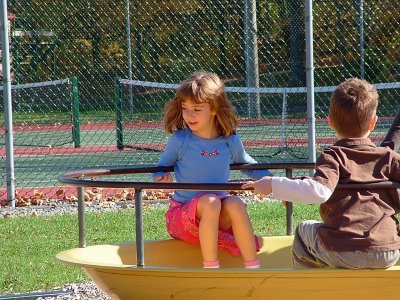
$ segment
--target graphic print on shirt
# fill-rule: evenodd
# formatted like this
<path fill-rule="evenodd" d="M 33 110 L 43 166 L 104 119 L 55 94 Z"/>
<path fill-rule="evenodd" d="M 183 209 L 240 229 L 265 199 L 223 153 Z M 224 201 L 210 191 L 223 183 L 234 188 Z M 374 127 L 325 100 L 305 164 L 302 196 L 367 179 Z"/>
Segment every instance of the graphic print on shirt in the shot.
<path fill-rule="evenodd" d="M 220 154 L 220 153 L 217 149 L 213 150 L 215 151 L 209 152 L 205 150 L 202 150 L 201 153 L 202 156 L 216 156 Z"/>

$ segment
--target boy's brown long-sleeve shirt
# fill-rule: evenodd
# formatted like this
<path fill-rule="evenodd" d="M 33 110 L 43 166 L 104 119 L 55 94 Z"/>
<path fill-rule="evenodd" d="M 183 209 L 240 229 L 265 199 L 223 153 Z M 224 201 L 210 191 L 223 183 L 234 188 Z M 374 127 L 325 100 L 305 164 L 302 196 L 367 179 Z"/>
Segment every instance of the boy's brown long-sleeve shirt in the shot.
<path fill-rule="evenodd" d="M 381 182 L 386 181 L 400 181 L 400 155 L 387 147 L 378 147 L 367 138 L 350 138 L 340 140 L 332 146 L 326 148 L 318 158 L 316 164 L 316 170 L 313 179 L 330 188 L 333 192 L 332 196 L 320 206 L 320 214 L 325 226 L 318 229 L 318 234 L 326 250 L 339 251 L 383 251 L 400 249 L 400 235 L 398 222 L 394 215 L 400 212 L 400 199 L 396 189 L 346 190 L 336 190 L 336 184 Z"/>

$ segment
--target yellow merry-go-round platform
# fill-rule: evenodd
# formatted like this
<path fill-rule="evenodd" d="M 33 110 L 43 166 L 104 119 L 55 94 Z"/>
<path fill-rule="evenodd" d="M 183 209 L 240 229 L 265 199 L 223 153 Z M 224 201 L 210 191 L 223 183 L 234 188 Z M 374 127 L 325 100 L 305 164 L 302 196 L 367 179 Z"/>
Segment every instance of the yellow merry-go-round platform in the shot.
<path fill-rule="evenodd" d="M 113 299 L 139 299 L 143 300 L 174 299 L 240 300 L 249 299 L 308 299 L 340 300 L 349 299 L 400 299 L 399 285 L 400 279 L 400 265 L 384 270 L 309 269 L 292 269 L 290 248 L 292 240 L 291 236 L 262 237 L 262 248 L 260 252 L 261 268 L 257 270 L 247 270 L 242 267 L 243 263 L 242 259 L 222 252 L 220 254 L 221 269 L 201 269 L 202 258 L 199 247 L 176 240 L 149 241 L 144 243 L 146 265 L 140 268 L 136 267 L 135 244 L 98 245 L 67 250 L 56 255 L 57 259 L 65 263 L 82 267 L 92 280 Z"/>
<path fill-rule="evenodd" d="M 264 300 L 305 299 L 362 300 L 371 299 L 396 300 L 400 299 L 400 291 L 398 287 L 400 280 L 400 263 L 388 269 L 366 270 L 292 268 L 291 247 L 293 239 L 291 230 L 292 224 L 288 225 L 287 236 L 270 236 L 260 238 L 262 247 L 259 253 L 261 268 L 254 270 L 244 269 L 242 258 L 232 256 L 224 252 L 219 253 L 221 269 L 203 269 L 201 265 L 202 260 L 200 247 L 176 240 L 143 241 L 143 220 L 142 189 L 178 189 L 241 190 L 241 183 L 213 184 L 187 184 L 119 181 L 107 181 L 97 180 L 102 176 L 110 176 L 135 173 L 150 173 L 162 170 L 171 172 L 171 167 L 145 167 L 137 168 L 77 171 L 59 176 L 61 183 L 78 186 L 79 248 L 70 249 L 57 254 L 56 259 L 66 264 L 82 267 L 95 284 L 113 299 L 130 300 L 128 299 L 151 300 L 168 299 L 240 300 L 255 299 Z M 84 214 L 84 187 L 104 187 L 135 188 L 135 200 L 136 234 L 134 243 L 86 246 Z M 231 169 L 259 169 L 263 168 L 274 169 L 284 168 L 290 175 L 292 169 L 312 168 L 313 164 L 305 163 L 289 164 L 262 164 L 235 166 Z M 388 182 L 368 185 L 371 189 L 376 185 L 380 188 L 400 188 L 400 183 Z M 292 212 L 290 202 L 287 208 L 286 221 L 292 223 Z M 352 189 L 360 186 L 348 184 L 337 188 Z"/>

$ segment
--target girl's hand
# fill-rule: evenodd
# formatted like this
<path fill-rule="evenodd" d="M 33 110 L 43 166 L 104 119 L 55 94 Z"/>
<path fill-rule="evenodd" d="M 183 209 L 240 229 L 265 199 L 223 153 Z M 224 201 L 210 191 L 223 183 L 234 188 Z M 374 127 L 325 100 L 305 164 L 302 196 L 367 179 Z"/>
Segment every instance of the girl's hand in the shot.
<path fill-rule="evenodd" d="M 169 173 L 166 173 L 162 176 L 158 176 L 155 178 L 155 182 L 159 182 L 172 183 L 173 181 L 172 175 L 168 172 Z"/>
<path fill-rule="evenodd" d="M 253 188 L 255 194 L 259 194 L 263 196 L 264 196 L 268 195 L 272 193 L 272 188 L 271 181 L 272 177 L 270 176 L 266 176 L 255 182 L 253 181 L 249 181 L 242 185 L 242 189 L 246 189 Z"/>

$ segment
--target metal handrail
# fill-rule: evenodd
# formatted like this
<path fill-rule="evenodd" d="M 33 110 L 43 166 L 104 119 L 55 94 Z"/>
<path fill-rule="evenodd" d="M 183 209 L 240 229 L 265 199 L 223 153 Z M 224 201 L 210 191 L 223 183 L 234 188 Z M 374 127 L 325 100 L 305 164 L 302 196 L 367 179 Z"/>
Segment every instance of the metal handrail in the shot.
<path fill-rule="evenodd" d="M 168 183 L 121 181 L 114 181 L 98 180 L 97 177 L 103 176 L 150 173 L 161 172 L 171 172 L 174 170 L 173 166 L 149 166 L 145 167 L 137 167 L 83 170 L 66 173 L 58 177 L 58 180 L 63 183 L 69 185 L 77 186 L 78 198 L 79 245 L 81 247 L 86 247 L 86 233 L 84 215 L 85 208 L 84 197 L 84 187 L 125 188 L 135 188 L 136 239 L 137 259 L 137 266 L 140 267 L 144 266 L 144 254 L 142 189 L 149 189 L 195 190 L 242 190 L 242 182 L 216 183 Z M 285 169 L 287 177 L 292 178 L 292 173 L 294 169 L 314 169 L 315 163 L 260 163 L 258 164 L 234 164 L 230 166 L 230 170 L 240 170 Z M 336 188 L 349 190 L 362 188 L 377 189 L 395 188 L 400 189 L 400 182 L 385 181 L 387 182 L 381 182 L 338 184 Z M 286 204 L 286 213 L 287 235 L 293 235 L 293 207 L 291 201 Z M 91 178 L 96 176 L 96 181 Z"/>

